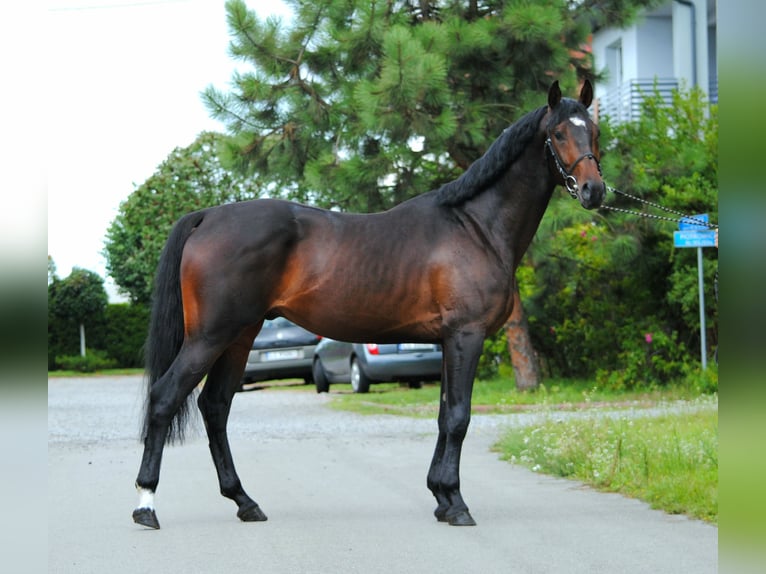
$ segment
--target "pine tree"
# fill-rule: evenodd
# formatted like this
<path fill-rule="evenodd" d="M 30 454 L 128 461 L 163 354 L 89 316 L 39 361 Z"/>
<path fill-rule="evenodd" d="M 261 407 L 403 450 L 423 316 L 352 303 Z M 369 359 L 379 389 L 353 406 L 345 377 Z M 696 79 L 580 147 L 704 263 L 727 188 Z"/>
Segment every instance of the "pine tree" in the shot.
<path fill-rule="evenodd" d="M 593 75 L 589 52 L 583 49 L 594 24 L 618 23 L 634 14 L 634 7 L 657 2 L 652 0 L 552 0 L 543 4 L 519 0 L 419 1 L 291 0 L 294 18 L 288 25 L 275 18 L 261 19 L 240 0 L 228 0 L 226 7 L 231 36 L 231 56 L 252 66 L 248 71 L 236 73 L 230 93 L 208 87 L 203 96 L 212 116 L 224 122 L 231 135 L 223 153 L 227 162 L 256 175 L 274 195 L 336 209 L 365 212 L 382 210 L 455 178 L 483 153 L 505 127 L 540 104 L 551 82 L 557 78 L 566 91 L 574 94 L 580 78 Z M 530 340 L 523 326 L 515 338 Z M 536 386 L 536 380 L 523 382 L 524 387 Z"/>

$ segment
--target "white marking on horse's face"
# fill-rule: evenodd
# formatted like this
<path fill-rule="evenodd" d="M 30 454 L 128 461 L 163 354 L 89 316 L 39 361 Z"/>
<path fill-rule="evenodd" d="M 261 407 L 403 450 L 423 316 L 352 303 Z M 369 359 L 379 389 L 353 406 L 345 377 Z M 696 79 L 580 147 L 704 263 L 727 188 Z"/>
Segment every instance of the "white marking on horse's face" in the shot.
<path fill-rule="evenodd" d="M 574 116 L 569 118 L 569 121 L 576 126 L 581 127 L 586 127 L 586 121 L 579 117 Z"/>
<path fill-rule="evenodd" d="M 150 490 L 139 487 L 137 488 L 139 495 L 139 502 L 137 508 L 145 508 L 154 509 L 154 493 Z"/>

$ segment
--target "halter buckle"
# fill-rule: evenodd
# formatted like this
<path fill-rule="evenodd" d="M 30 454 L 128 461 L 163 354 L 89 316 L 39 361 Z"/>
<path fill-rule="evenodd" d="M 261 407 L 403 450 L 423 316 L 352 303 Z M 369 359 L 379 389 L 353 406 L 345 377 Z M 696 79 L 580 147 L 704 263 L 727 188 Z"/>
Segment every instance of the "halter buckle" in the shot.
<path fill-rule="evenodd" d="M 576 178 L 572 175 L 567 175 L 565 178 L 565 186 L 571 197 L 576 199 L 577 197 L 578 184 Z"/>

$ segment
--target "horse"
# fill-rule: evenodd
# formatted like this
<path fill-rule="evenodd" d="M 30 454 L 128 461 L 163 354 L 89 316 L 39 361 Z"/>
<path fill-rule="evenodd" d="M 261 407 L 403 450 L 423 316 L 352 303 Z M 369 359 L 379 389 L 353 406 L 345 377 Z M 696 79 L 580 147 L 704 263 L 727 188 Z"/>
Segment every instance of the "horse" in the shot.
<path fill-rule="evenodd" d="M 600 206 L 606 192 L 599 165 L 598 129 L 586 111 L 594 98 L 591 83 L 585 80 L 577 100 L 563 97 L 557 80 L 548 91 L 547 104 L 529 113 L 505 129 L 484 154 L 454 181 L 416 196 L 384 212 L 368 214 L 341 213 L 270 198 L 216 206 L 187 214 L 175 223 L 158 262 L 150 322 L 145 350 L 147 391 L 143 428 L 144 449 L 136 484 L 140 499 L 132 517 L 137 524 L 156 529 L 160 527 L 154 504 L 164 445 L 182 439 L 195 388 L 208 376 L 196 401 L 205 425 L 222 495 L 236 502 L 238 518 L 246 522 L 267 520 L 266 514 L 244 490 L 234 465 L 226 430 L 232 399 L 239 385 L 250 348 L 265 319 L 283 316 L 315 333 L 343 341 L 387 343 L 404 342 L 442 344 L 443 358 L 437 440 L 426 483 L 437 502 L 435 519 L 458 527 L 476 524 L 460 492 L 459 468 L 462 446 L 470 422 L 472 386 L 484 339 L 497 331 L 511 314 L 517 267 L 537 229 L 557 184 L 562 186 L 588 210 Z"/>

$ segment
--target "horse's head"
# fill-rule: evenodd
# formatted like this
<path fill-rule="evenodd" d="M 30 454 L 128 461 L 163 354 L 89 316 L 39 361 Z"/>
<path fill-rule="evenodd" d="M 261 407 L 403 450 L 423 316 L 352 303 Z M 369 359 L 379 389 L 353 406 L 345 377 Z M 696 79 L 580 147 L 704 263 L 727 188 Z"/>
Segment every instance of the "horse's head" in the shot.
<path fill-rule="evenodd" d="M 563 98 L 557 81 L 552 84 L 548 96 L 548 110 L 544 121 L 546 132 L 546 154 L 550 155 L 549 162 L 556 182 L 566 187 L 572 197 L 577 198 L 585 209 L 592 209 L 600 206 L 604 198 L 606 187 L 601 175 L 599 160 L 600 154 L 598 145 L 599 129 L 589 116 L 587 110 L 593 100 L 593 88 L 587 79 L 582 88 L 578 101 Z"/>

